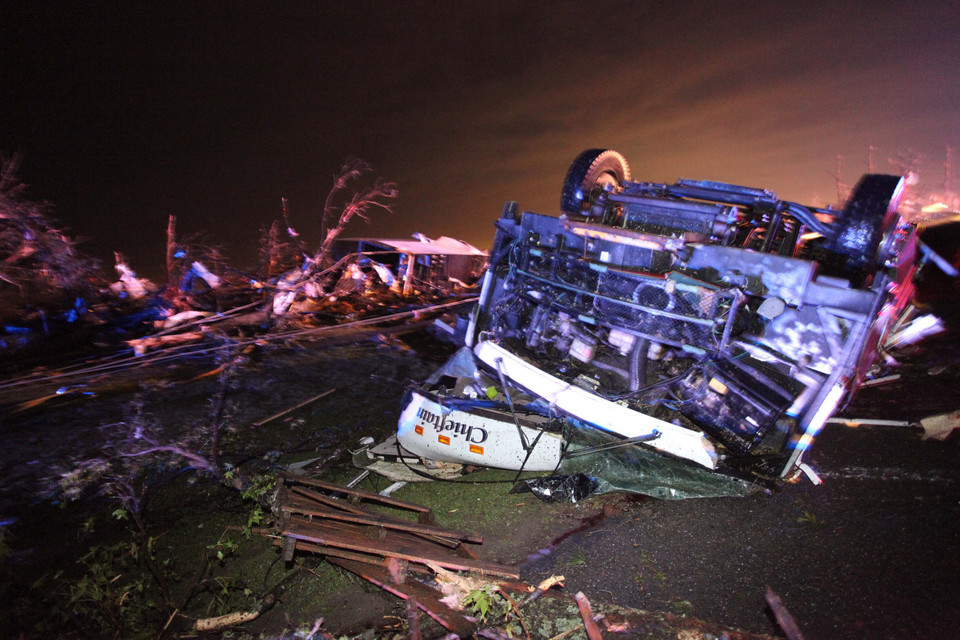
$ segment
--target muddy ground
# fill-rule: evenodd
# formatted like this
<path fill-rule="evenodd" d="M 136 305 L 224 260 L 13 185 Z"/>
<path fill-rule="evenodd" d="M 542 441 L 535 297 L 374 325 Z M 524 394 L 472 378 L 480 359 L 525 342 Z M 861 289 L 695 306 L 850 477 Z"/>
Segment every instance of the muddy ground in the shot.
<path fill-rule="evenodd" d="M 744 498 L 662 501 L 627 495 L 599 496 L 574 504 L 544 504 L 529 494 L 511 495 L 509 477 L 478 473 L 470 484 L 419 483 L 402 488 L 395 496 L 435 508 L 439 524 L 482 533 L 481 557 L 518 566 L 522 579 L 533 584 L 550 575 L 566 575 L 566 593 L 584 592 L 591 601 L 698 619 L 776 637 L 781 634 L 763 600 L 767 585 L 780 595 L 807 638 L 960 638 L 960 473 L 957 434 L 946 441 L 924 440 L 916 427 L 826 427 L 806 457 L 825 482 L 816 487 L 805 479 Z M 3 391 L 0 502 L 3 599 L 0 624 L 8 637 L 97 636 L 96 626 L 80 627 L 70 608 L 97 609 L 75 591 L 91 564 L 78 562 L 90 548 L 130 539 L 127 522 L 110 518 L 116 503 L 91 495 L 70 503 L 54 490 L 57 479 L 81 460 L 95 457 L 129 435 L 130 424 L 147 424 L 168 435 L 205 420 L 218 385 L 215 359 L 198 355 L 95 380 L 96 395 L 68 393 L 16 412 L 31 395 L 24 388 Z M 300 637 L 322 616 L 325 630 L 338 634 L 403 632 L 404 611 L 396 598 L 306 555 L 285 567 L 267 538 L 241 535 L 252 506 L 235 491 L 183 462 L 154 471 L 143 513 L 158 557 L 182 583 L 206 581 L 178 614 L 167 620 L 166 635 L 188 637 L 190 620 L 252 606 L 269 592 L 278 599 L 274 607 L 232 635 Z M 363 436 L 384 437 L 394 430 L 405 383 L 424 378 L 454 347 L 422 333 L 401 338 L 367 339 L 333 345 L 316 341 L 262 346 L 240 355 L 227 392 L 229 430 L 222 443 L 224 459 L 250 478 L 311 457 L 329 459 L 323 477 L 342 482 L 354 475 L 348 450 Z M 901 379 L 864 390 L 844 416 L 912 421 L 960 408 L 960 345 L 955 331 L 899 353 L 889 367 Z M 166 617 L 147 612 L 118 630 L 119 637 L 157 637 Z M 256 429 L 248 425 L 332 388 L 336 391 L 296 412 Z M 123 584 L 123 558 L 113 558 L 103 584 Z M 567 629 L 558 624 L 530 635 L 546 639 Z M 139 596 L 134 587 L 116 595 L 128 606 Z M 390 482 L 372 477 L 364 487 L 379 490 Z M 637 628 L 607 637 L 646 637 Z"/>

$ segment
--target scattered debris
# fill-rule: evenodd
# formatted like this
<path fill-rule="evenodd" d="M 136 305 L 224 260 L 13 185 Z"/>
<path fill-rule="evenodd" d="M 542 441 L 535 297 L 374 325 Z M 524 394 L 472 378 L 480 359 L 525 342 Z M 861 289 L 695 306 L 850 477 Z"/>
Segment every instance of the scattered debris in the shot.
<path fill-rule="evenodd" d="M 480 581 L 489 585 L 489 578 L 462 577 L 451 571 L 469 571 L 479 575 L 515 579 L 520 576 L 515 568 L 479 560 L 464 544 L 481 544 L 483 539 L 474 534 L 446 529 L 435 524 L 432 511 L 428 508 L 377 494 L 284 473 L 278 503 L 281 521 L 278 544 L 282 547 L 285 560 L 290 561 L 297 550 L 321 554 L 335 564 L 361 576 L 396 595 L 411 601 L 451 631 L 465 637 L 475 629 L 474 624 L 442 600 L 449 593 L 412 578 L 411 573 L 418 572 L 450 584 L 460 581 Z M 417 514 L 417 522 L 384 513 L 385 509 Z M 377 512 L 360 506 L 361 501 L 381 508 Z"/>
<path fill-rule="evenodd" d="M 951 435 L 955 429 L 960 429 L 960 409 L 949 413 L 926 417 L 919 422 L 924 432 L 923 439 L 931 438 L 942 441 L 947 439 Z"/>
<path fill-rule="evenodd" d="M 542 500 L 548 502 L 565 502 L 576 503 L 595 493 L 599 484 L 597 479 L 582 473 L 577 473 L 570 475 L 553 475 L 546 477 L 533 478 L 521 481 L 513 488 L 513 492 L 529 491 Z"/>
<path fill-rule="evenodd" d="M 204 337 L 203 332 L 189 332 L 160 336 L 151 336 L 129 340 L 125 342 L 132 348 L 135 356 L 143 356 L 149 351 L 155 350 L 159 347 L 164 347 L 177 346 L 201 341 Z"/>
<path fill-rule="evenodd" d="M 418 581 L 406 579 L 402 582 L 396 581 L 387 569 L 373 564 L 334 557 L 327 559 L 332 563 L 361 577 L 404 600 L 413 599 L 419 608 L 428 614 L 445 628 L 461 637 L 469 637 L 476 628 L 475 623 L 459 612 L 449 607 L 440 601 L 440 593 Z"/>
<path fill-rule="evenodd" d="M 480 544 L 483 540 L 475 534 L 444 529 L 433 524 L 433 515 L 430 509 L 385 496 L 289 474 L 283 474 L 284 486 L 279 502 L 283 522 L 281 534 L 286 555 L 289 559 L 297 547 L 324 554 L 380 564 L 388 557 L 424 564 L 433 563 L 448 569 L 477 571 L 481 573 L 512 578 L 518 577 L 515 569 L 478 560 L 463 547 L 463 543 Z M 366 510 L 357 505 L 358 500 L 405 511 L 412 511 L 418 515 L 418 523 Z M 347 496 L 350 500 L 337 499 L 337 495 Z"/>
<path fill-rule="evenodd" d="M 217 631 L 249 622 L 253 621 L 257 618 L 264 612 L 272 607 L 275 602 L 275 598 L 272 594 L 268 594 L 259 604 L 258 608 L 253 610 L 236 612 L 215 617 L 198 619 L 194 625 L 194 629 L 199 632 L 208 632 Z"/>
<path fill-rule="evenodd" d="M 363 469 L 363 476 L 373 472 L 396 482 L 418 482 L 461 477 L 464 465 L 423 460 L 401 446 L 394 434 L 376 446 L 365 445 L 353 453 L 353 463 L 356 468 Z"/>
<path fill-rule="evenodd" d="M 19 157 L 0 157 L 0 319 L 6 322 L 13 316 L 31 315 L 32 308 L 39 302 L 51 318 L 70 308 L 77 297 L 92 297 L 96 292 L 91 280 L 96 275 L 97 265 L 95 261 L 85 258 L 76 251 L 75 244 L 51 217 L 49 204 L 32 202 L 26 196 L 26 187 L 15 177 L 19 166 Z"/>
<path fill-rule="evenodd" d="M 119 275 L 119 280 L 115 283 L 110 285 L 110 290 L 119 297 L 128 297 L 136 300 L 143 298 L 150 292 L 156 289 L 155 285 L 147 280 L 142 278 L 137 277 L 136 273 L 132 270 L 119 254 L 116 254 L 116 261 L 115 268 Z"/>
<path fill-rule="evenodd" d="M 250 428 L 259 427 L 307 406 L 335 392 L 337 389 L 329 389 L 295 405 L 256 422 L 250 425 Z"/>
<path fill-rule="evenodd" d="M 809 479 L 811 483 L 817 486 L 823 483 L 822 479 L 808 463 L 802 462 L 797 466 L 798 470 L 804 474 Z"/>
<path fill-rule="evenodd" d="M 336 342 L 375 339 L 417 331 L 430 325 L 435 317 L 473 304 L 476 299 L 468 298 L 346 322 L 338 325 L 303 326 L 285 331 L 274 331 L 256 336 L 231 339 L 212 331 L 202 331 L 199 341 L 190 332 L 182 338 L 164 339 L 178 334 L 160 334 L 132 344 L 138 348 L 134 354 L 123 353 L 88 360 L 79 365 L 68 366 L 58 369 L 45 369 L 32 374 L 0 381 L 0 405 L 30 403 L 35 406 L 38 399 L 48 400 L 63 395 L 55 393 L 59 388 L 86 386 L 84 393 L 93 395 L 102 390 L 114 389 L 121 382 L 113 379 L 133 369 L 172 363 L 202 356 L 211 356 L 224 351 L 240 351 L 242 357 L 244 349 L 276 344 L 310 341 Z M 231 316 L 225 314 L 216 321 L 229 323 Z M 171 375 L 174 370 L 158 371 L 157 376 Z M 209 325 L 212 318 L 198 320 Z M 175 344 L 179 340 L 184 344 Z"/>
<path fill-rule="evenodd" d="M 285 559 L 290 560 L 296 551 L 322 554 L 329 562 L 363 578 L 414 606 L 460 637 L 506 637 L 505 632 L 495 626 L 478 629 L 477 621 L 462 610 L 466 596 L 478 593 L 503 594 L 511 615 L 526 630 L 532 618 L 543 624 L 543 616 L 554 616 L 560 603 L 571 602 L 580 613 L 580 624 L 570 626 L 574 629 L 585 627 L 590 638 L 601 638 L 599 622 L 610 632 L 627 630 L 652 633 L 654 637 L 687 637 L 683 633 L 726 633 L 729 638 L 768 638 L 759 634 L 751 634 L 707 624 L 693 618 L 643 612 L 601 605 L 603 610 L 616 612 L 597 615 L 584 593 L 571 596 L 555 591 L 563 585 L 563 576 L 553 576 L 534 586 L 517 581 L 517 569 L 479 560 L 467 545 L 482 543 L 479 536 L 438 527 L 434 522 L 429 508 L 340 485 L 282 474 L 282 489 L 278 502 L 281 515 L 280 536 L 275 543 L 283 549 Z M 417 515 L 417 522 L 386 513 L 393 510 Z M 359 505 L 368 502 L 370 509 Z"/>
<path fill-rule="evenodd" d="M 475 286 L 486 267 L 487 253 L 463 241 L 443 236 L 435 240 L 418 233 L 411 240 L 368 238 L 342 241 L 343 245 L 356 242 L 359 268 L 371 268 L 385 285 L 406 296 L 412 295 L 417 292 L 426 293 L 440 292 L 445 295 L 470 290 Z"/>
<path fill-rule="evenodd" d="M 587 636 L 591 640 L 602 640 L 602 634 L 594 619 L 591 607 L 588 599 L 582 592 L 578 592 L 574 597 L 580 613 Z"/>
<path fill-rule="evenodd" d="M 877 378 L 873 378 L 866 380 L 861 384 L 861 388 L 876 386 L 878 386 L 894 382 L 899 381 L 901 377 L 900 374 L 893 374 Z"/>
<path fill-rule="evenodd" d="M 837 424 L 852 428 L 863 426 L 881 426 L 904 427 L 916 427 L 916 422 L 908 421 L 865 418 L 854 418 L 832 417 L 825 422 L 828 424 Z"/>
<path fill-rule="evenodd" d="M 191 321 L 201 318 L 205 318 L 210 316 L 209 312 L 193 310 L 189 310 L 178 313 L 172 315 L 159 323 L 160 328 L 165 329 L 170 329 Z"/>
<path fill-rule="evenodd" d="M 389 212 L 398 193 L 396 184 L 375 178 L 368 163 L 350 158 L 335 177 L 322 212 L 319 247 L 309 251 L 290 224 L 286 199 L 282 199 L 282 220 L 275 221 L 261 237 L 260 265 L 254 275 L 228 267 L 222 249 L 190 238 L 177 238 L 176 216 L 169 216 L 166 232 L 166 282 L 162 288 L 137 275 L 130 260 L 115 253 L 116 282 L 98 276 L 95 263 L 78 255 L 71 240 L 46 216 L 48 207 L 24 199 L 24 187 L 13 178 L 16 162 L 0 161 L 0 327 L 0 353 L 22 352 L 64 337 L 87 349 L 92 342 L 107 348 L 124 345 L 141 359 L 162 350 L 170 358 L 209 353 L 210 342 L 230 340 L 244 344 L 251 340 L 297 340 L 311 335 L 298 330 L 359 327 L 367 320 L 385 327 L 384 335 L 403 331 L 398 324 L 416 328 L 436 316 L 428 309 L 454 300 L 455 306 L 472 303 L 471 290 L 484 266 L 487 254 L 463 242 L 449 238 L 396 241 L 391 249 L 369 245 L 371 256 L 359 251 L 343 253 L 339 235 L 353 219 L 369 219 L 374 210 Z M 24 357 L 20 363 L 7 358 L 5 367 L 13 374 L 30 365 Z M 391 269 L 412 266 L 397 277 Z M 45 364 L 55 349 L 44 350 Z"/>
<path fill-rule="evenodd" d="M 911 304 L 891 330 L 884 342 L 884 348 L 889 349 L 901 348 L 918 342 L 928 337 L 944 332 L 945 327 L 941 319 L 931 314 L 917 315 L 918 310 Z"/>

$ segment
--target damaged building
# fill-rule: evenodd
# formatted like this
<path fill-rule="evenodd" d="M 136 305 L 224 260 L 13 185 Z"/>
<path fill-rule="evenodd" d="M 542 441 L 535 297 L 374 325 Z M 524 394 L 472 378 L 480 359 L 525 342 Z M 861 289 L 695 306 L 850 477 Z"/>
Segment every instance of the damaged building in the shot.
<path fill-rule="evenodd" d="M 342 240 L 338 243 L 341 253 L 354 252 L 359 256 L 358 266 L 375 270 L 381 281 L 404 295 L 412 295 L 417 291 L 427 294 L 439 293 L 444 295 L 470 289 L 477 284 L 487 265 L 487 253 L 464 241 L 444 236 L 432 240 L 418 233 L 411 239 L 359 238 Z"/>

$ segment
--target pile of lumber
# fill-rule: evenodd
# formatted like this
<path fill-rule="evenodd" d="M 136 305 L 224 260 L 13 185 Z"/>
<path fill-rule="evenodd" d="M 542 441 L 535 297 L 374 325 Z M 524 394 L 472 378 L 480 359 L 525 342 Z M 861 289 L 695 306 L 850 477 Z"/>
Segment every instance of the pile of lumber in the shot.
<path fill-rule="evenodd" d="M 450 631 L 462 637 L 470 636 L 476 624 L 458 611 L 441 602 L 444 595 L 431 581 L 437 571 L 463 571 L 510 580 L 517 580 L 520 576 L 515 568 L 481 560 L 468 545 L 482 544 L 480 535 L 438 527 L 429 508 L 378 494 L 290 474 L 281 474 L 282 484 L 278 501 L 281 516 L 279 541 L 286 561 L 292 561 L 296 552 L 309 552 L 323 555 L 330 562 L 358 575 L 417 606 Z"/>

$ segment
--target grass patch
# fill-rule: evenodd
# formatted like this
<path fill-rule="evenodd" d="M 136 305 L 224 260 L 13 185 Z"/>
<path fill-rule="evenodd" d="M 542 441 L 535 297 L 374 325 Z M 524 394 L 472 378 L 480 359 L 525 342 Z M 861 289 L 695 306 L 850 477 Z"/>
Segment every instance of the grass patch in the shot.
<path fill-rule="evenodd" d="M 693 611 L 693 607 L 692 603 L 686 600 L 680 600 L 671 602 L 671 607 L 676 614 L 682 616 L 687 616 L 691 615 Z"/>
<path fill-rule="evenodd" d="M 587 566 L 587 556 L 585 551 L 582 547 L 578 547 L 571 552 L 568 562 L 569 566 Z"/>
<path fill-rule="evenodd" d="M 394 494 L 397 498 L 432 508 L 438 525 L 483 531 L 494 531 L 501 534 L 521 520 L 557 511 L 559 506 L 544 503 L 531 494 L 510 494 L 516 472 L 493 470 L 485 470 L 470 474 L 456 482 L 421 482 L 407 484 Z"/>

